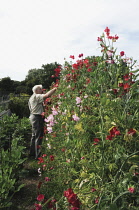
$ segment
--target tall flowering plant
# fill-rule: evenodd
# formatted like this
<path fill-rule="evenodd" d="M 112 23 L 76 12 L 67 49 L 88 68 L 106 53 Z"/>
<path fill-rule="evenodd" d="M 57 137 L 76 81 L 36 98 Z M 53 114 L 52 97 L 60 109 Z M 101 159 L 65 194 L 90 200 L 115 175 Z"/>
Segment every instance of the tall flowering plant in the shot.
<path fill-rule="evenodd" d="M 43 146 L 44 152 L 48 158 L 51 154 L 54 158 L 52 166 L 54 170 L 50 170 L 50 164 L 46 161 L 49 166 L 49 171 L 44 167 L 42 176 L 47 177 L 51 180 L 46 186 L 42 184 L 40 189 L 47 194 L 48 198 L 54 196 L 57 200 L 56 204 L 57 208 L 66 209 L 92 209 L 101 208 L 118 209 L 127 208 L 132 205 L 138 207 L 138 191 L 139 187 L 138 180 L 139 166 L 138 162 L 139 154 L 139 145 L 138 134 L 139 126 L 138 119 L 139 115 L 138 96 L 138 84 L 137 75 L 138 71 L 133 68 L 134 61 L 128 58 L 123 50 L 118 53 L 114 48 L 114 43 L 120 38 L 116 35 L 111 35 L 110 30 L 107 26 L 102 36 L 97 38 L 101 48 L 102 56 L 95 56 L 83 58 L 83 54 L 80 54 L 75 62 L 75 55 L 70 55 L 71 62 L 65 62 L 64 68 L 57 71 L 61 79 L 54 84 L 58 89 L 55 96 L 51 98 L 51 104 L 45 115 L 46 128 L 45 126 L 46 140 Z"/>

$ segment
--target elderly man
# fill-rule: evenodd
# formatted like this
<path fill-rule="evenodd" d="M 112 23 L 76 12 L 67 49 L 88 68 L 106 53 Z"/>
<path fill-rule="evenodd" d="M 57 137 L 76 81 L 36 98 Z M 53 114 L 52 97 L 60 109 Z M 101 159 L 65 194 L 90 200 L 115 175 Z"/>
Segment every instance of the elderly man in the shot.
<path fill-rule="evenodd" d="M 42 94 L 42 85 L 36 85 L 32 88 L 33 94 L 30 98 L 28 103 L 30 112 L 30 120 L 32 127 L 32 135 L 30 149 L 30 154 L 28 155 L 35 157 L 36 160 L 40 155 L 40 146 L 42 143 L 43 134 L 44 130 L 44 119 L 42 115 L 43 111 L 43 102 L 46 98 L 51 96 L 56 90 L 58 88 L 53 88 L 53 89 L 44 94 Z"/>

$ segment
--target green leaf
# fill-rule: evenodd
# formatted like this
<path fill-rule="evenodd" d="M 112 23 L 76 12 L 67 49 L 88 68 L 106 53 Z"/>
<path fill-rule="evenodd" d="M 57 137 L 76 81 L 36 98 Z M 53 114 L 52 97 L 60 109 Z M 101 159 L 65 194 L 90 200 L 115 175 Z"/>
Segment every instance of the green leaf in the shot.
<path fill-rule="evenodd" d="M 115 204 L 111 204 L 109 208 L 109 210 L 118 210 L 118 208 L 116 204 L 114 203 Z"/>

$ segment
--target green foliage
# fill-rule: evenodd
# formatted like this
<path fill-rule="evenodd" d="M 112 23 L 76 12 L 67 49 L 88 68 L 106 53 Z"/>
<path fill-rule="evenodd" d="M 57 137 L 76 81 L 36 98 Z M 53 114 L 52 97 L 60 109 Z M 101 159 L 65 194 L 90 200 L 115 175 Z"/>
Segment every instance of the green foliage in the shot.
<path fill-rule="evenodd" d="M 132 59 L 128 60 L 120 55 L 116 55 L 116 51 L 113 47 L 113 43 L 117 40 L 113 39 L 106 44 L 106 37 L 102 35 L 100 44 L 102 48 L 102 56 L 92 57 L 88 57 L 84 59 L 80 59 L 76 62 L 65 63 L 65 67 L 62 70 L 58 88 L 57 95 L 53 96 L 51 100 L 52 105 L 48 112 L 48 108 L 46 111 L 46 140 L 43 145 L 43 152 L 47 155 L 42 155 L 38 162 L 39 166 L 39 171 L 42 175 L 40 180 L 43 184 L 39 190 L 40 194 L 44 194 L 46 199 L 54 197 L 57 201 L 57 208 L 64 209 L 68 208 L 72 209 L 72 205 L 68 204 L 67 199 L 63 196 L 63 192 L 70 188 L 76 193 L 81 203 L 80 209 L 138 209 L 139 205 L 138 201 L 139 191 L 139 137 L 139 124 L 138 120 L 139 116 L 138 89 L 137 72 L 134 75 L 133 64 L 135 63 Z M 45 204 L 42 200 L 41 204 L 45 209 Z M 54 159 L 50 160 L 53 155 Z"/>
<path fill-rule="evenodd" d="M 10 96 L 9 109 L 10 109 L 12 113 L 14 113 L 18 116 L 20 117 L 18 118 L 29 117 L 29 111 L 28 104 L 29 96 L 25 94 L 23 94 L 19 96 L 14 96 L 12 93 Z"/>
<path fill-rule="evenodd" d="M 22 167 L 23 162 L 26 160 L 25 155 L 25 150 L 28 145 L 29 137 L 30 139 L 30 134 L 31 126 L 28 118 L 25 118 L 19 119 L 14 113 L 11 117 L 7 116 L 3 116 L 3 117 L 0 121 L 0 129 L 1 133 L 0 138 L 0 185 L 1 192 L 0 197 L 1 202 L 0 203 L 0 208 L 5 208 L 10 206 L 11 204 L 11 200 L 15 192 L 19 191 L 23 185 L 19 184 L 18 181 L 20 173 L 21 173 Z"/>
<path fill-rule="evenodd" d="M 22 158 L 22 153 L 24 149 L 24 147 L 19 145 L 19 141 L 21 141 L 21 137 L 18 138 L 14 138 L 12 141 L 11 149 L 10 151 L 2 149 L 1 148 L 0 161 L 0 187 L 1 191 L 0 198 L 1 202 L 0 203 L 0 208 L 10 207 L 9 206 L 11 205 L 11 198 L 13 197 L 14 193 L 20 190 L 23 185 L 19 185 L 17 184 L 17 180 L 19 175 L 21 164 L 26 160 Z"/>
<path fill-rule="evenodd" d="M 11 144 L 14 137 L 15 138 L 21 137 L 24 138 L 20 141 L 20 145 L 25 146 L 27 146 L 27 139 L 30 138 L 31 126 L 28 118 L 25 118 L 19 119 L 19 117 L 14 114 L 11 115 L 13 116 L 4 116 L 0 121 L 1 134 L 0 136 L 1 148 L 4 148 L 6 150 L 11 148 Z"/>
<path fill-rule="evenodd" d="M 55 63 L 45 64 L 47 65 L 42 65 L 42 68 L 38 69 L 33 69 L 29 70 L 28 75 L 27 75 L 25 80 L 26 84 L 27 87 L 29 92 L 27 93 L 32 94 L 32 87 L 37 84 L 42 84 L 44 88 L 49 89 L 50 87 L 53 82 L 56 82 L 56 78 L 57 80 L 58 78 L 52 76 L 56 73 L 55 72 L 54 70 L 59 66 L 62 66 L 56 62 Z"/>

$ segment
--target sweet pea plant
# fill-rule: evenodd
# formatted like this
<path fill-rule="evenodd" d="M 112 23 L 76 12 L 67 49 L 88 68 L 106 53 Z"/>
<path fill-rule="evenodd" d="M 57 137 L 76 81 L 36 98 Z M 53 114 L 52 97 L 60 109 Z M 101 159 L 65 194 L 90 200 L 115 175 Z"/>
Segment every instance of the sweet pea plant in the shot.
<path fill-rule="evenodd" d="M 63 68 L 60 67 L 55 70 L 56 74 L 55 76 L 60 75 L 60 79 L 53 86 L 58 87 L 56 95 L 48 99 L 50 103 L 47 107 L 45 114 L 45 137 L 43 147 L 43 155 L 38 160 L 38 171 L 40 178 L 37 190 L 38 195 L 33 209 L 63 209 L 80 210 L 101 209 L 138 209 L 139 205 L 139 132 L 139 127 L 138 82 L 137 78 L 139 69 L 134 70 L 135 60 L 127 58 L 125 52 L 123 51 L 117 53 L 113 45 L 120 38 L 116 35 L 112 36 L 108 27 L 105 28 L 103 35 L 97 38 L 101 48 L 102 56 L 96 56 L 83 58 L 83 54 L 79 54 L 77 62 L 75 56 L 71 55 L 71 62 L 66 62 Z"/>

